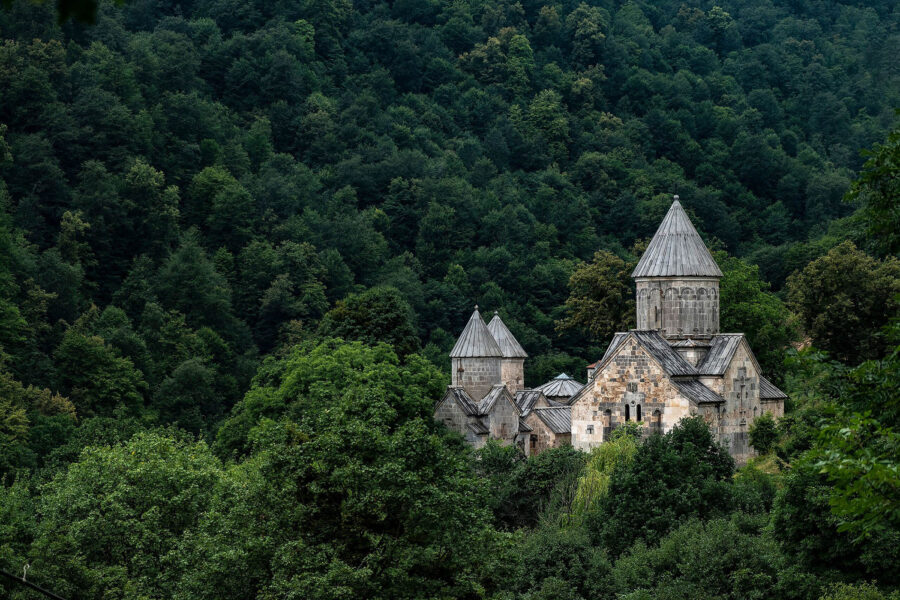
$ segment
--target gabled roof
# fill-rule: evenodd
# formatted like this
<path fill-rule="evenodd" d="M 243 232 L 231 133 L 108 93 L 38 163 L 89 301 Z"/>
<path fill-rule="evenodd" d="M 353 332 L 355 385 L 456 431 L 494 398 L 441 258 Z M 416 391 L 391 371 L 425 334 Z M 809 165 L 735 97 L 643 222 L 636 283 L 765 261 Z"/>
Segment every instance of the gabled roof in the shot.
<path fill-rule="evenodd" d="M 471 431 L 477 435 L 486 435 L 490 433 L 489 428 L 480 420 L 475 420 L 467 423 L 467 428 Z"/>
<path fill-rule="evenodd" d="M 698 372 L 703 375 L 711 375 L 720 376 L 724 374 L 744 336 L 743 334 L 716 334 L 710 341 L 710 348 L 704 359 L 697 368 Z"/>
<path fill-rule="evenodd" d="M 435 408 L 449 398 L 453 398 L 467 416 L 477 416 L 479 413 L 478 406 L 463 388 L 450 386 L 447 390 L 444 395 L 435 407 Z"/>
<path fill-rule="evenodd" d="M 696 379 L 680 380 L 673 379 L 672 382 L 678 389 L 681 393 L 690 399 L 698 403 L 719 403 L 724 402 L 724 399 L 702 383 Z"/>
<path fill-rule="evenodd" d="M 563 407 L 553 407 L 537 408 L 533 410 L 535 414 L 553 433 L 558 434 L 571 433 L 571 407 L 565 406 Z"/>
<path fill-rule="evenodd" d="M 526 417 L 541 399 L 542 393 L 539 389 L 535 389 L 531 390 L 520 390 L 515 393 L 515 402 L 520 412 L 521 417 Z"/>
<path fill-rule="evenodd" d="M 487 326 L 488 330 L 497 343 L 500 348 L 504 358 L 527 358 L 528 355 L 501 319 L 496 311 L 494 316 Z"/>
<path fill-rule="evenodd" d="M 547 398 L 568 398 L 579 392 L 583 385 L 567 374 L 561 373 L 554 378 L 535 389 L 542 391 Z"/>
<path fill-rule="evenodd" d="M 669 376 L 689 376 L 698 374 L 696 368 L 688 362 L 675 350 L 669 344 L 657 330 L 634 330 L 629 333 L 634 336 L 653 358 L 657 360 Z"/>
<path fill-rule="evenodd" d="M 603 358 L 592 366 L 597 371 L 601 370 L 610 362 L 624 342 L 631 336 L 644 348 L 651 357 L 658 362 L 667 375 L 671 377 L 689 377 L 698 375 L 696 368 L 688 362 L 675 350 L 669 344 L 657 330 L 632 330 L 626 333 L 622 332 L 615 334 Z M 590 386 L 586 385 L 569 399 L 568 404 L 574 404 Z"/>
<path fill-rule="evenodd" d="M 475 309 L 462 333 L 450 353 L 450 358 L 487 357 L 503 357 L 502 351 L 482 319 L 476 305 Z"/>
<path fill-rule="evenodd" d="M 504 397 L 515 406 L 515 401 L 504 384 L 495 384 L 492 388 L 478 404 L 478 415 L 488 415 L 497 401 Z"/>
<path fill-rule="evenodd" d="M 787 395 L 764 377 L 760 375 L 759 380 L 759 396 L 761 400 L 770 400 L 785 399 L 789 397 Z"/>
<path fill-rule="evenodd" d="M 519 422 L 518 431 L 521 433 L 534 431 L 533 430 L 533 428 L 529 425 L 522 419 L 520 417 Z"/>
<path fill-rule="evenodd" d="M 722 273 L 706 246 L 689 219 L 676 196 L 674 201 L 632 274 L 632 278 L 649 277 L 673 277 L 677 276 L 722 277 Z"/>

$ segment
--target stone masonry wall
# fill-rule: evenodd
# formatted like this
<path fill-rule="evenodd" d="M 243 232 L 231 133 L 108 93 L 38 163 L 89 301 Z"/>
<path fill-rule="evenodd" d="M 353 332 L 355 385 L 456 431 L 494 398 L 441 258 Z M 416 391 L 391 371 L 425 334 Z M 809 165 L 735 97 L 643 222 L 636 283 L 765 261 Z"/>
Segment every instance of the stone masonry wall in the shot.
<path fill-rule="evenodd" d="M 589 387 L 572 406 L 572 445 L 579 449 L 588 450 L 603 442 L 612 429 L 625 422 L 627 403 L 630 422 L 637 420 L 637 406 L 641 407 L 641 421 L 647 430 L 655 429 L 664 432 L 668 431 L 683 418 L 691 414 L 691 404 L 670 381 L 663 370 L 634 339 L 629 339 L 621 345 L 607 365 L 588 383 Z"/>
<path fill-rule="evenodd" d="M 769 412 L 777 419 L 784 416 L 784 399 L 768 400 L 764 400 L 760 399 L 761 413 Z"/>
<path fill-rule="evenodd" d="M 490 414 L 483 418 L 490 431 L 490 437 L 496 439 L 503 441 L 503 443 L 513 443 L 518 433 L 519 423 L 519 410 L 513 403 L 505 398 L 499 398 Z"/>
<path fill-rule="evenodd" d="M 557 447 L 571 443 L 571 434 L 556 434 L 532 411 L 525 420 L 526 424 L 532 427 L 532 431 L 527 436 L 528 455 L 532 456 L 551 448 Z"/>
<path fill-rule="evenodd" d="M 452 385 L 464 388 L 473 400 L 478 402 L 490 391 L 493 386 L 502 382 L 501 373 L 501 358 L 452 358 Z"/>
<path fill-rule="evenodd" d="M 730 452 L 738 464 L 742 464 L 755 454 L 749 444 L 749 428 L 755 419 L 763 413 L 759 397 L 759 373 L 746 341 L 742 340 L 735 353 L 730 364 L 722 377 L 704 377 L 701 381 L 726 399 L 716 415 L 703 415 L 718 434 L 719 439 L 728 446 Z"/>
<path fill-rule="evenodd" d="M 467 426 L 471 418 L 466 415 L 462 409 L 452 396 L 439 404 L 435 411 L 434 416 L 434 420 L 444 423 L 447 428 L 463 435 L 470 444 L 478 444 L 478 438 L 485 436 L 478 436 L 469 430 Z"/>
<path fill-rule="evenodd" d="M 501 381 L 504 383 L 511 394 L 515 394 L 516 391 L 524 389 L 524 358 L 504 358 L 501 363 Z"/>
<path fill-rule="evenodd" d="M 637 329 L 648 330 L 660 330 L 661 334 L 668 338 L 699 336 L 710 336 L 719 332 L 719 283 L 717 278 L 645 278 L 636 280 Z"/>

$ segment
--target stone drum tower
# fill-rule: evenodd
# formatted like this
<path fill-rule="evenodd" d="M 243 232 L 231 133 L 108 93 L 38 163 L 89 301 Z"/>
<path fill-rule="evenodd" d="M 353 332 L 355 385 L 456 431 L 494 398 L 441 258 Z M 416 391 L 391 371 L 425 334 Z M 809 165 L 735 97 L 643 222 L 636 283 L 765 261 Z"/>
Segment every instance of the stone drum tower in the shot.
<path fill-rule="evenodd" d="M 652 240 L 632 274 L 636 282 L 637 330 L 657 330 L 674 345 L 689 348 L 696 342 L 702 343 L 719 333 L 719 283 L 722 273 L 683 209 L 676 195 L 673 203 Z M 680 339 L 686 343 L 676 344 Z"/>
<path fill-rule="evenodd" d="M 489 331 L 480 314 L 476 304 L 475 309 L 450 354 L 452 365 L 452 387 L 462 387 L 476 402 L 485 397 L 494 385 L 502 382 L 503 351 Z"/>

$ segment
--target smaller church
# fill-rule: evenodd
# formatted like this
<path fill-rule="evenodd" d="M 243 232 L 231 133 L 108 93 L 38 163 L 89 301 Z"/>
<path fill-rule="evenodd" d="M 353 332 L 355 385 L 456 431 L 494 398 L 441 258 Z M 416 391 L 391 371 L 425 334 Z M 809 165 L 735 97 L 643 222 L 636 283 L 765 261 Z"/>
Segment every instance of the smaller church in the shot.
<path fill-rule="evenodd" d="M 637 423 L 648 434 L 669 432 L 683 417 L 701 415 L 738 463 L 745 462 L 754 453 L 749 445 L 749 427 L 755 419 L 767 411 L 777 418 L 783 415 L 786 395 L 764 377 L 744 333 L 722 333 L 719 329 L 719 280 L 723 275 L 676 197 L 633 273 L 636 287 L 637 329 L 615 334 L 602 358 L 587 367 L 587 383 L 583 386 L 565 373 L 534 389 L 524 388 L 524 363 L 527 354 L 497 314 L 485 325 L 477 306 L 450 355 L 452 360 L 452 384 L 435 406 L 435 418 L 460 433 L 477 448 L 489 439 L 518 444 L 527 455 L 566 443 L 586 451 L 603 443 L 615 428 L 629 422 Z"/>
<path fill-rule="evenodd" d="M 435 418 L 461 434 L 476 448 L 484 445 L 488 439 L 497 439 L 504 443 L 516 444 L 528 455 L 538 453 L 544 449 L 571 443 L 571 409 L 567 400 L 582 386 L 564 373 L 539 388 L 526 389 L 524 385 L 524 364 L 527 354 L 496 312 L 488 325 L 484 322 L 477 306 L 451 352 L 451 385 L 435 406 Z"/>

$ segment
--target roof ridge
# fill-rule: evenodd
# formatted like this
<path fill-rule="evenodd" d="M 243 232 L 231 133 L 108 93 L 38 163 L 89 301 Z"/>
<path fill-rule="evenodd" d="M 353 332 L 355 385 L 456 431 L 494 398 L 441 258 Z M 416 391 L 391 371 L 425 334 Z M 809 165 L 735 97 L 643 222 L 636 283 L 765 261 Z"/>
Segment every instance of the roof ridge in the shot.
<path fill-rule="evenodd" d="M 691 222 L 676 195 L 672 204 L 631 275 L 634 278 L 642 277 L 685 276 L 712 277 L 723 277 L 722 273 L 708 249 Z"/>
<path fill-rule="evenodd" d="M 527 353 L 499 316 L 499 313 L 495 311 L 494 316 L 487 326 L 489 332 L 495 340 L 500 348 L 504 358 L 527 358 Z"/>
<path fill-rule="evenodd" d="M 456 343 L 450 353 L 450 358 L 479 357 L 503 357 L 503 352 L 483 320 L 476 305 L 474 310 Z"/>

